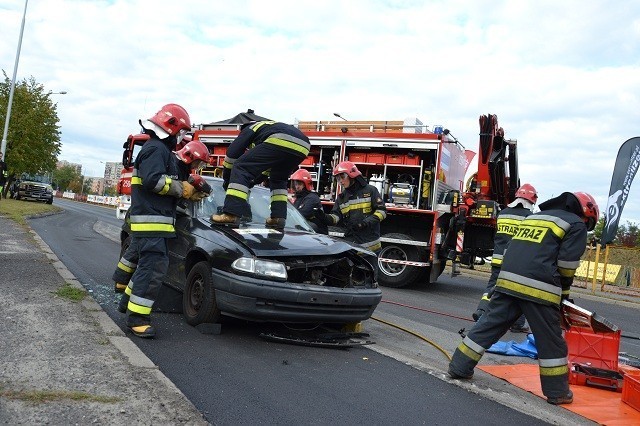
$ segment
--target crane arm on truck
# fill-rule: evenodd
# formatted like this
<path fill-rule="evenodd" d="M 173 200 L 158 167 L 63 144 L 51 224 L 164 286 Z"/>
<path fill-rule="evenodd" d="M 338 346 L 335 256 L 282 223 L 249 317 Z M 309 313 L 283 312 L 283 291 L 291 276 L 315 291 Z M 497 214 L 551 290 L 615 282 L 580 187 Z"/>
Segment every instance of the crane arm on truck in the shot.
<path fill-rule="evenodd" d="M 513 200 L 519 184 L 517 153 L 517 141 L 506 139 L 503 128 L 498 126 L 498 118 L 495 114 L 481 115 L 479 121 L 480 130 L 479 137 L 478 170 L 470 179 L 467 187 L 460 197 L 460 201 L 453 209 L 455 215 L 451 219 L 442 249 L 445 257 L 454 262 L 458 261 L 467 265 L 472 265 L 476 257 L 490 256 L 493 251 L 493 239 L 496 227 L 496 219 L 498 212 Z M 458 238 L 461 233 L 464 243 L 459 247 Z"/>

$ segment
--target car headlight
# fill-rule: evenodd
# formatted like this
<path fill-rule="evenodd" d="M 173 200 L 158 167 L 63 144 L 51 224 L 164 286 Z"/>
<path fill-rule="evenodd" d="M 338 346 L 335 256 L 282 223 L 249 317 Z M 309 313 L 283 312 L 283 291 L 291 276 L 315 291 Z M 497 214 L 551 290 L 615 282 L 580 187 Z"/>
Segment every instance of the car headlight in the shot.
<path fill-rule="evenodd" d="M 287 277 L 286 268 L 284 264 L 279 262 L 245 257 L 237 259 L 232 263 L 232 268 L 238 271 L 252 274 L 258 276 L 270 278 L 279 280 L 286 281 Z"/>

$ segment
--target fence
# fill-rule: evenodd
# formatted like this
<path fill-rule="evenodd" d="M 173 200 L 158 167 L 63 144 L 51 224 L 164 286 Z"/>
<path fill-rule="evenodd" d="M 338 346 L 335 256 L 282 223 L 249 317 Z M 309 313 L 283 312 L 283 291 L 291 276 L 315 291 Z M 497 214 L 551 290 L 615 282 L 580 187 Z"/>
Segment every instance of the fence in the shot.
<path fill-rule="evenodd" d="M 640 248 L 612 245 L 607 245 L 603 251 L 599 246 L 595 247 L 589 246 L 585 252 L 579 268 L 577 269 L 574 284 L 594 291 L 597 289 L 601 291 L 618 291 L 623 290 L 640 295 Z"/>

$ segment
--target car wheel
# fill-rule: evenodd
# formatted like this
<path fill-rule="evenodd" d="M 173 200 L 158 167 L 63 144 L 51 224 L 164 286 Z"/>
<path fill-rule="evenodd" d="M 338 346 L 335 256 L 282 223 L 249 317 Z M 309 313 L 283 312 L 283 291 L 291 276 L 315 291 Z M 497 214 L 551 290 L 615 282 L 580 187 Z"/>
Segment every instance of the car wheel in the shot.
<path fill-rule="evenodd" d="M 49 204 L 53 204 L 53 199 L 50 199 L 49 201 L 48 199 L 46 203 Z"/>
<path fill-rule="evenodd" d="M 215 323 L 219 321 L 221 313 L 217 305 L 211 272 L 211 267 L 207 261 L 201 261 L 195 265 L 190 271 L 188 275 L 183 295 L 183 314 L 187 323 L 194 326 L 203 323 Z"/>
<path fill-rule="evenodd" d="M 419 267 L 396 263 L 379 262 L 379 269 L 378 280 L 380 285 L 388 287 L 399 288 L 413 284 L 425 271 L 426 267 Z M 427 258 L 425 250 L 419 247 L 383 242 L 383 246 L 378 257 L 402 261 L 411 261 L 424 262 Z M 393 233 L 384 235 L 384 237 L 402 240 L 413 240 L 413 238 L 405 234 Z"/>

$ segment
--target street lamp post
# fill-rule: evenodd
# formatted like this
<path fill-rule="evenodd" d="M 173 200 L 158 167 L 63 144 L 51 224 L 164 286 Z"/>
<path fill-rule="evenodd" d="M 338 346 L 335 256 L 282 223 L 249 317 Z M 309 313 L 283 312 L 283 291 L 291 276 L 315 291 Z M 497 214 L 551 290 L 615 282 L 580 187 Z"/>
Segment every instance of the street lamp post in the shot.
<path fill-rule="evenodd" d="M 2 140 L 0 148 L 0 152 L 4 155 L 6 153 L 7 137 L 12 105 L 13 97 L 15 89 L 15 84 L 20 53 L 25 23 L 28 0 L 25 0 L 25 4 L 21 26 L 21 27 L 14 68 L 10 90 L 8 103 Z"/>

